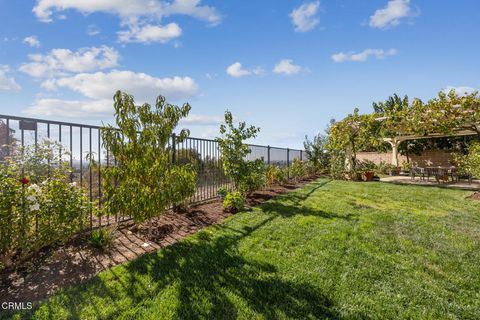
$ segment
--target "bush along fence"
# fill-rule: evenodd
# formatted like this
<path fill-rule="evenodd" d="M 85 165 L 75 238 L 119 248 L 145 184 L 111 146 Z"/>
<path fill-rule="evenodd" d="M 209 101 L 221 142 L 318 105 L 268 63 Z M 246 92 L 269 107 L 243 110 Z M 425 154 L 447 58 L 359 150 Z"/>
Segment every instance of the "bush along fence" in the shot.
<path fill-rule="evenodd" d="M 117 165 L 117 160 L 104 146 L 102 135 L 102 127 L 91 125 L 5 115 L 0 115 L 0 162 L 5 171 L 19 169 L 23 174 L 22 179 L 25 192 L 25 199 L 35 199 L 29 192 L 46 186 L 49 177 L 65 173 L 67 178 L 65 190 L 79 187 L 85 191 L 77 194 L 75 201 L 88 203 L 81 219 L 80 215 L 67 223 L 75 223 L 75 231 L 100 227 L 132 219 L 129 215 L 117 215 L 101 214 L 104 190 L 102 184 L 104 169 Z M 196 203 L 216 198 L 219 189 L 229 189 L 231 184 L 222 167 L 222 154 L 217 140 L 190 137 L 181 139 L 173 133 L 168 142 L 171 151 L 169 160 L 173 163 L 194 165 L 196 172 L 196 183 L 195 192 L 190 196 L 189 203 Z M 305 155 L 303 150 L 248 144 L 249 152 L 245 157 L 247 161 L 261 160 L 265 164 L 289 169 L 296 159 L 302 160 Z M 34 216 L 35 233 L 39 232 L 43 220 Z M 37 204 L 26 201 L 20 205 L 37 208 Z M 8 206 L 5 190 L 6 186 L 2 186 L 5 200 L 3 206 Z M 59 218 L 54 216 L 52 208 L 52 217 L 45 217 L 51 222 Z M 68 203 L 53 203 L 59 208 Z M 6 172 L 2 172 L 2 176 L 13 176 Z M 6 159 L 17 159 L 7 164 Z M 54 202 L 62 199 L 44 199 Z M 73 191 L 67 197 L 73 197 Z M 56 196 L 66 197 L 66 194 Z"/>

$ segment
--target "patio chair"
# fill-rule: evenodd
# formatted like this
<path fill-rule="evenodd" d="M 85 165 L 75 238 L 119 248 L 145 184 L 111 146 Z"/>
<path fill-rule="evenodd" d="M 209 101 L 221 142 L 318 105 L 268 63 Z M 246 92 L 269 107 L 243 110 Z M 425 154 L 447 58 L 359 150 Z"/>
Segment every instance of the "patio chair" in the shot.
<path fill-rule="evenodd" d="M 419 176 L 421 180 L 423 180 L 425 179 L 425 175 L 426 173 L 425 168 L 421 167 L 412 167 L 410 173 L 411 179 L 414 180 L 417 175 Z"/>

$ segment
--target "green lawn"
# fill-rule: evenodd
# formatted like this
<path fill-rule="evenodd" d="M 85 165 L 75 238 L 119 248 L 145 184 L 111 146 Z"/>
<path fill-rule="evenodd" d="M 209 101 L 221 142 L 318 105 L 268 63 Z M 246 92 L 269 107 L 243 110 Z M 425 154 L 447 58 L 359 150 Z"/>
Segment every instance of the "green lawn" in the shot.
<path fill-rule="evenodd" d="M 480 319 L 480 203 L 464 199 L 468 192 L 428 187 L 404 186 L 381 183 L 358 183 L 321 180 L 277 198 L 251 211 L 235 215 L 221 225 L 208 228 L 172 246 L 102 273 L 87 283 L 57 293 L 33 312 L 33 317 L 43 319 L 79 318 L 166 319 L 274 319 L 279 318 L 302 319 L 318 318 L 359 319 L 369 318 L 440 319 Z"/>

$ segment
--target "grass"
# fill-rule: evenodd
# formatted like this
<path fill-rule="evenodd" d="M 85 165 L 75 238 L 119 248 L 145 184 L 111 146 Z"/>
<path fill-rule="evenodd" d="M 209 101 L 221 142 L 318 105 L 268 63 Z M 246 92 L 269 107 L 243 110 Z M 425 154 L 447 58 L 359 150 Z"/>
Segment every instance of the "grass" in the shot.
<path fill-rule="evenodd" d="M 60 291 L 29 313 L 15 315 L 19 317 L 43 319 L 82 318 L 163 319 L 275 319 L 279 318 L 302 319 L 327 318 L 338 319 L 393 318 L 416 319 L 479 319 L 480 312 L 480 203 L 463 199 L 469 192 L 428 187 L 408 186 L 379 183 L 354 183 L 320 180 L 268 202 L 250 212 L 239 213 L 220 225 L 208 228 L 176 244 L 104 272 L 86 283 Z"/>

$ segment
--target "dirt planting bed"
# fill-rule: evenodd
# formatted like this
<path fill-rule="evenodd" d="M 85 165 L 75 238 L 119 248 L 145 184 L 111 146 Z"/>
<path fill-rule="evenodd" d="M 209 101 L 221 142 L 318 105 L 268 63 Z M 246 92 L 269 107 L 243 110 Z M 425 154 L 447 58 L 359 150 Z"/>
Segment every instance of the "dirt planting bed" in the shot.
<path fill-rule="evenodd" d="M 91 247 L 85 237 L 80 237 L 63 246 L 55 248 L 46 248 L 32 259 L 13 268 L 3 270 L 0 274 L 0 301 L 32 302 L 46 298 L 57 289 L 82 282 L 93 277 L 101 271 L 111 267 L 137 258 L 144 254 L 152 252 L 172 244 L 193 233 L 207 226 L 219 223 L 232 214 L 223 212 L 222 202 L 218 199 L 194 206 L 181 213 L 176 213 L 169 211 L 152 221 L 153 228 L 150 235 L 147 226 L 138 226 L 131 222 L 118 225 L 116 235 L 110 248 L 102 251 Z M 275 196 L 302 186 L 315 178 L 303 180 L 297 183 L 283 186 L 276 185 L 254 193 L 247 198 L 247 209 L 262 203 Z"/>
<path fill-rule="evenodd" d="M 480 192 L 477 192 L 468 197 L 468 199 L 475 200 L 476 200 L 480 201 Z"/>

